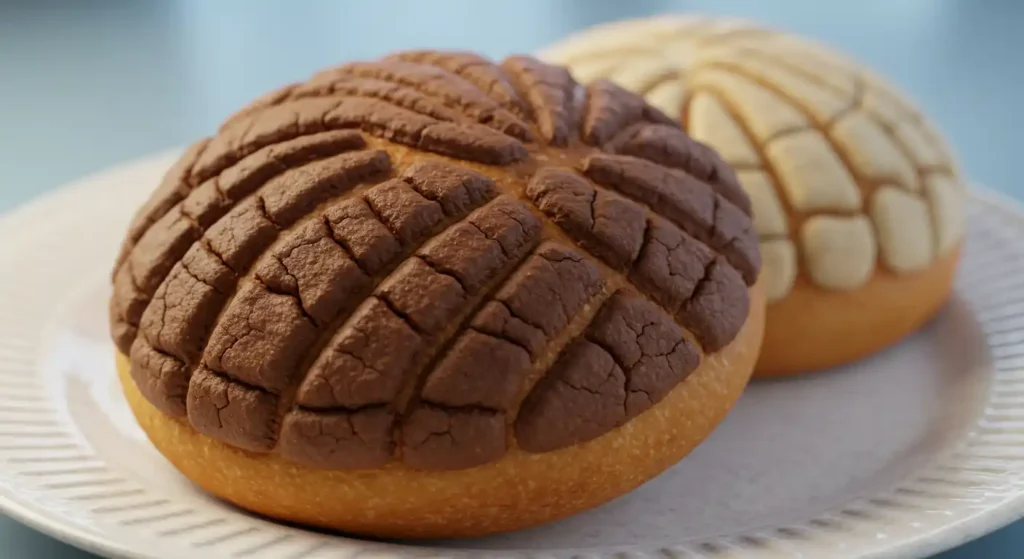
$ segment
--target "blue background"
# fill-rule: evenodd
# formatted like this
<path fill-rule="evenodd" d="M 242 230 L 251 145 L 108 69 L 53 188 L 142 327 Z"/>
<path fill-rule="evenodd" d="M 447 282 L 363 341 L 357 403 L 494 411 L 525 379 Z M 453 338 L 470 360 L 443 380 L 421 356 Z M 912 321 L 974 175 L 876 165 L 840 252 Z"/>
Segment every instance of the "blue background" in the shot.
<path fill-rule="evenodd" d="M 635 0 L 399 1 L 310 1 L 176 0 L 172 1 L 52 0 L 0 0 L 0 213 L 36 195 L 89 172 L 211 133 L 220 120 L 249 99 L 284 82 L 302 79 L 319 68 L 350 58 L 374 57 L 394 49 L 415 47 L 470 48 L 492 57 L 534 51 L 565 34 L 603 21 L 664 12 L 695 11 L 751 17 L 828 42 L 882 71 L 914 97 L 948 135 L 966 171 L 974 180 L 1021 199 L 1024 195 L 1017 173 L 1024 161 L 1020 131 L 1024 126 L 1019 100 L 1024 99 L 1024 2 L 1011 0 L 860 0 L 856 2 L 724 0 L 710 1 Z M 0 557 L 89 557 L 0 516 Z M 943 555 L 942 559 L 1024 557 L 1024 524 L 1019 523 Z"/>

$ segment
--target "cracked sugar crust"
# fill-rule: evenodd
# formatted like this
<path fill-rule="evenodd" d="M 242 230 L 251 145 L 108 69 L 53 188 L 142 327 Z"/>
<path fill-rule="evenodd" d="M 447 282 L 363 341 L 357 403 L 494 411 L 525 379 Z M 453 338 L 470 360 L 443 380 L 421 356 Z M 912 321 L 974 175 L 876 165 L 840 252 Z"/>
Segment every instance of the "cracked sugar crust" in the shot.
<path fill-rule="evenodd" d="M 851 290 L 864 286 L 878 272 L 900 275 L 919 273 L 956 249 L 965 235 L 964 199 L 966 190 L 950 149 L 936 128 L 907 97 L 869 69 L 815 42 L 741 20 L 693 17 L 654 17 L 601 25 L 571 37 L 543 52 L 542 59 L 567 66 L 580 83 L 612 82 L 638 94 L 667 114 L 679 116 L 691 137 L 715 149 L 734 169 L 753 203 L 754 220 L 765 263 L 765 286 L 769 301 L 785 298 L 800 277 L 824 289 Z"/>
<path fill-rule="evenodd" d="M 132 379 L 157 409 L 222 442 L 252 452 L 271 452 L 307 466 L 329 469 L 374 468 L 395 461 L 420 469 L 463 469 L 497 460 L 511 448 L 543 453 L 597 437 L 651 408 L 699 366 L 704 356 L 728 346 L 748 317 L 748 292 L 762 266 L 750 202 L 735 173 L 711 148 L 689 137 L 666 115 L 610 81 L 580 86 L 565 69 L 516 55 L 497 64 L 468 52 L 410 51 L 324 70 L 303 83 L 289 85 L 256 100 L 186 151 L 134 217 L 115 267 L 110 330 L 119 349 L 130 357 Z"/>

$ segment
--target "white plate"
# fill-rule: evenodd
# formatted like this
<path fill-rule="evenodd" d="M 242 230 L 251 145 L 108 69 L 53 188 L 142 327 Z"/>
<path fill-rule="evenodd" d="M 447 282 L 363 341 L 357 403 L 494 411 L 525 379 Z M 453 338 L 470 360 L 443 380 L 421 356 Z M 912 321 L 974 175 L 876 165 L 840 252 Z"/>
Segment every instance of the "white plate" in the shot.
<path fill-rule="evenodd" d="M 128 219 L 176 154 L 166 153 L 105 172 L 46 196 L 0 222 L 0 510 L 56 537 L 99 553 L 135 557 L 235 557 L 294 558 L 371 556 L 634 557 L 923 557 L 995 529 L 1024 515 L 1024 246 L 1024 215 L 1011 203 L 980 191 L 971 199 L 969 240 L 954 300 L 924 331 L 891 350 L 851 368 L 802 379 L 754 384 L 722 426 L 684 462 L 636 491 L 606 506 L 553 525 L 501 537 L 417 546 L 362 541 L 304 531 L 255 518 L 205 496 L 180 477 L 148 443 L 126 407 L 117 384 L 106 322 L 109 269 Z"/>

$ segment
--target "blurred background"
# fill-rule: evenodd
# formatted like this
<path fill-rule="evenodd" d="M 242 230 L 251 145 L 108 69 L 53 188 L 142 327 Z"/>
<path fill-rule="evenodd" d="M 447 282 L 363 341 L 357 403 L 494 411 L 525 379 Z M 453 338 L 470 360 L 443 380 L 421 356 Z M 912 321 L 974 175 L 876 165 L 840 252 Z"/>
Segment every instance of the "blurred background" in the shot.
<path fill-rule="evenodd" d="M 697 12 L 748 17 L 830 43 L 887 75 L 922 106 L 958 150 L 963 168 L 973 180 L 1023 200 L 1024 190 L 1016 174 L 1024 159 L 1024 111 L 1024 0 L 859 0 L 855 2 L 726 0 L 693 1 L 669 0 L 366 1 L 152 0 L 0 0 L 0 214 L 69 180 L 140 155 L 186 143 L 199 136 L 210 134 L 221 120 L 251 98 L 286 82 L 302 79 L 323 66 L 411 47 L 468 48 L 493 57 L 533 52 L 571 32 L 600 22 L 666 12 Z M 0 516 L 0 557 L 88 557 Z M 940 556 L 944 559 L 1024 557 L 1024 524 L 1017 524 Z"/>

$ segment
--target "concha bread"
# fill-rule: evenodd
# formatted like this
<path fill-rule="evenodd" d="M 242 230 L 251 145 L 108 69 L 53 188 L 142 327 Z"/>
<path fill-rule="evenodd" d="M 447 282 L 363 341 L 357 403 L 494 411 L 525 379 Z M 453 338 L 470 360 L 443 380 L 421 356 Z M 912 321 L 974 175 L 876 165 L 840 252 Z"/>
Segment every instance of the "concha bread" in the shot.
<path fill-rule="evenodd" d="M 919 109 L 884 79 L 854 61 L 816 42 L 743 20 L 694 16 L 662 16 L 600 25 L 570 37 L 540 53 L 542 59 L 568 66 L 576 79 L 584 83 L 604 78 L 644 96 L 651 104 L 680 119 L 693 138 L 714 148 L 735 169 L 752 202 L 764 266 L 764 281 L 769 304 L 766 339 L 756 375 L 785 374 L 826 367 L 856 360 L 896 341 L 929 319 L 948 297 L 965 229 L 965 186 L 946 141 Z"/>
<path fill-rule="evenodd" d="M 467 536 L 543 523 L 602 503 L 644 482 L 684 456 L 722 419 L 748 380 L 761 339 L 763 318 L 759 247 L 747 198 L 732 172 L 713 151 L 689 138 L 674 120 L 613 83 L 576 84 L 566 70 L 517 55 L 497 65 L 472 53 L 413 51 L 332 68 L 261 98 L 229 119 L 214 136 L 191 145 L 137 214 L 127 234 L 113 277 L 111 325 L 129 401 L 153 442 L 182 472 L 212 493 L 268 516 L 380 536 Z"/>

